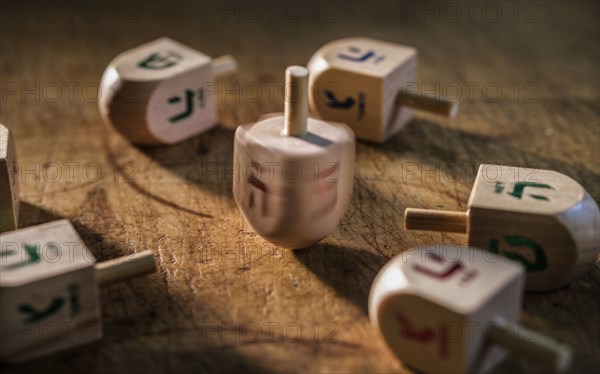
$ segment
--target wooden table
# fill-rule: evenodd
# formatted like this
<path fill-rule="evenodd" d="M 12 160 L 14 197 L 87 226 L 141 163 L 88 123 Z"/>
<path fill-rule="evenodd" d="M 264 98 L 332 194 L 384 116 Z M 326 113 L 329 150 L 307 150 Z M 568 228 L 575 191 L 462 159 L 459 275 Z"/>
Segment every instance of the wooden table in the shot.
<path fill-rule="evenodd" d="M 478 163 L 490 163 L 553 169 L 577 179 L 598 202 L 600 198 L 599 57 L 598 2 L 493 2 L 489 5 L 435 2 L 348 2 L 220 3 L 102 2 L 85 6 L 71 3 L 28 3 L 3 1 L 0 33 L 2 92 L 0 121 L 15 132 L 21 171 L 21 227 L 68 217 L 99 260 L 151 248 L 159 261 L 159 273 L 102 290 L 104 337 L 101 341 L 19 366 L 0 365 L 2 372 L 255 372 L 402 372 L 408 370 L 389 353 L 367 320 L 367 298 L 372 278 L 389 258 L 413 246 L 442 242 L 464 244 L 464 235 L 404 231 L 402 224 L 403 209 L 408 206 L 464 210 Z M 283 71 L 288 64 L 304 64 L 317 48 L 329 40 L 358 34 L 414 46 L 419 50 L 421 88 L 461 98 L 461 110 L 453 121 L 422 114 L 384 145 L 358 144 L 353 201 L 339 228 L 319 244 L 293 253 L 273 246 L 256 235 L 239 213 L 231 193 L 232 136 L 235 126 L 255 120 L 259 114 L 282 110 Z M 132 145 L 101 121 L 97 107 L 97 87 L 104 67 L 117 53 L 161 36 L 169 36 L 212 56 L 231 52 L 239 60 L 240 73 L 218 83 L 221 126 L 201 136 L 171 147 L 141 148 Z M 522 322 L 574 347 L 573 373 L 600 370 L 600 270 L 597 266 L 577 282 L 555 292 L 525 295 Z M 526 372 L 543 370 L 524 360 L 510 356 L 495 372 Z"/>

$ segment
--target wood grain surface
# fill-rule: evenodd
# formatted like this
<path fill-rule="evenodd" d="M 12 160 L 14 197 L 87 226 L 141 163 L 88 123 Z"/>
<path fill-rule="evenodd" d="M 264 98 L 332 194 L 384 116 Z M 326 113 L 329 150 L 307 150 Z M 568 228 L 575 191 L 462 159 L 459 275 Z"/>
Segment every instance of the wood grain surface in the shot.
<path fill-rule="evenodd" d="M 489 163 L 557 170 L 579 181 L 597 202 L 600 198 L 599 45 L 598 2 L 391 2 L 208 2 L 110 1 L 94 3 L 4 1 L 0 26 L 1 122 L 14 132 L 20 166 L 21 227 L 65 217 L 71 220 L 95 256 L 102 260 L 150 248 L 156 253 L 160 270 L 152 276 L 106 287 L 101 291 L 104 339 L 95 343 L 18 366 L 0 365 L 3 373 L 38 372 L 184 373 L 191 372 L 402 372 L 411 370 L 395 359 L 367 321 L 367 297 L 372 279 L 387 260 L 408 248 L 441 242 L 466 243 L 465 235 L 403 230 L 402 215 L 406 206 L 464 211 L 479 163 Z M 452 121 L 419 113 L 414 121 L 383 145 L 358 143 L 354 190 L 349 210 L 338 229 L 319 244 L 294 253 L 274 247 L 255 234 L 239 213 L 231 193 L 232 138 L 235 126 L 255 120 L 262 113 L 282 111 L 285 66 L 305 63 L 321 45 L 337 38 L 361 35 L 413 46 L 419 50 L 418 75 L 422 89 L 440 91 L 451 99 L 460 94 L 461 109 Z M 239 73 L 217 83 L 221 126 L 177 146 L 148 148 L 135 147 L 101 121 L 97 105 L 97 87 L 104 68 L 117 53 L 165 35 L 214 57 L 229 52 L 239 60 Z M 578 281 L 555 292 L 525 294 L 522 323 L 574 347 L 573 372 L 597 372 L 600 368 L 600 270 L 597 266 Z M 542 372 L 541 368 L 517 356 L 504 360 L 494 372 Z"/>

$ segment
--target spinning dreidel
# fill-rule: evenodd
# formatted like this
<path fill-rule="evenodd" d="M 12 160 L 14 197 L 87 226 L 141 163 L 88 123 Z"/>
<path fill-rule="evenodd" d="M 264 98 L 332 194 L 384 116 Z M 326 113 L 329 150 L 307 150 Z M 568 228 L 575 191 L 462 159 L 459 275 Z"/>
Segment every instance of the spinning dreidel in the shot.
<path fill-rule="evenodd" d="M 490 250 L 522 263 L 527 271 L 526 289 L 538 291 L 551 290 L 565 285 L 574 280 L 592 266 L 598 254 L 600 239 L 600 212 L 593 198 L 573 179 L 554 171 L 491 165 L 480 165 L 467 208 L 467 212 L 451 212 L 408 208 L 405 212 L 405 228 L 412 229 L 468 233 L 468 245 Z"/>
<path fill-rule="evenodd" d="M 390 349 L 402 362 L 427 373 L 445 373 L 486 372 L 501 360 L 507 352 L 524 356 L 558 372 L 565 370 L 570 364 L 571 353 L 569 348 L 531 331 L 515 323 L 519 320 L 524 279 L 524 271 L 520 265 L 496 255 L 474 248 L 433 246 L 400 254 L 384 266 L 373 282 L 369 297 L 369 315 L 372 325 L 379 330 Z"/>
<path fill-rule="evenodd" d="M 155 271 L 156 266 L 151 251 L 145 251 L 98 264 L 68 220 L 61 220 L 6 233 L 0 235 L 0 310 L 2 323 L 3 341 L 0 347 L 0 361 L 21 361 L 101 338 L 101 307 L 99 301 L 99 287 L 112 283 Z"/>
<path fill-rule="evenodd" d="M 310 106 L 312 111 L 322 119 L 346 123 L 352 128 L 358 138 L 376 142 L 383 142 L 399 130 L 413 118 L 413 108 L 447 116 L 454 116 L 458 109 L 458 104 L 444 99 L 436 95 L 425 95 L 418 93 L 416 80 L 417 60 L 417 52 L 414 48 L 367 38 L 347 38 L 331 42 L 323 46 L 313 55 L 308 64 L 311 76 Z"/>
<path fill-rule="evenodd" d="M 7 128 L 0 124 L 0 232 L 15 230 L 18 224 L 19 206 L 17 168 L 17 164 L 15 146 L 13 137 L 11 133 Z"/>
<path fill-rule="evenodd" d="M 217 124 L 217 109 L 214 92 L 207 92 L 207 88 L 212 87 L 213 77 L 233 72 L 237 68 L 235 60 L 229 54 L 213 60 L 208 56 L 168 38 L 161 38 L 120 54 L 112 60 L 106 69 L 102 78 L 99 108 L 104 120 L 111 124 L 132 142 L 142 144 L 170 144 L 179 142 L 206 131 Z"/>
<path fill-rule="evenodd" d="M 286 69 L 285 111 L 284 115 L 270 117 L 248 127 L 240 126 L 236 131 L 234 145 L 234 198 L 243 215 L 257 233 L 273 243 L 290 248 L 301 248 L 317 242 L 332 232 L 338 224 L 349 202 L 352 190 L 355 141 L 352 131 L 345 124 L 325 122 L 307 117 L 308 109 L 308 71 L 304 67 L 293 66 Z"/>

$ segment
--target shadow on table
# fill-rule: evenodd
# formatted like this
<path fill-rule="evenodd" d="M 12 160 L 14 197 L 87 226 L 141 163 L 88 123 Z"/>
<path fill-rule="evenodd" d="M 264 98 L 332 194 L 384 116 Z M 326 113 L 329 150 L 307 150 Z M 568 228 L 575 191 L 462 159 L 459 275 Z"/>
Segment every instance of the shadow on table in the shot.
<path fill-rule="evenodd" d="M 139 150 L 165 168 L 188 181 L 193 182 L 201 188 L 215 194 L 232 197 L 233 165 L 233 139 L 235 130 L 219 125 L 205 133 L 175 145 L 147 147 L 139 147 Z"/>
<path fill-rule="evenodd" d="M 460 129 L 448 127 L 442 124 L 422 119 L 415 119 L 385 143 L 380 145 L 368 143 L 361 143 L 365 149 L 397 153 L 409 155 L 421 160 L 423 164 L 434 167 L 457 166 L 463 171 L 457 179 L 468 184 L 473 182 L 474 175 L 464 172 L 466 167 L 474 167 L 476 172 L 478 165 L 483 163 L 534 168 L 554 170 L 569 176 L 579 182 L 597 201 L 600 197 L 600 176 L 581 165 L 566 162 L 547 157 L 510 144 L 510 140 L 528 135 L 515 132 L 498 136 L 489 136 L 471 133 Z"/>
<path fill-rule="evenodd" d="M 25 201 L 20 200 L 19 209 L 19 228 L 24 228 L 41 224 L 64 218 L 59 215 L 44 209 L 38 207 Z"/>
<path fill-rule="evenodd" d="M 368 309 L 368 296 L 371 284 L 376 275 L 387 260 L 385 257 L 373 254 L 366 250 L 349 247 L 344 247 L 328 244 L 318 244 L 307 248 L 294 251 L 294 255 L 301 263 L 315 274 L 324 282 L 335 289 L 339 294 L 355 304 L 366 314 Z"/>

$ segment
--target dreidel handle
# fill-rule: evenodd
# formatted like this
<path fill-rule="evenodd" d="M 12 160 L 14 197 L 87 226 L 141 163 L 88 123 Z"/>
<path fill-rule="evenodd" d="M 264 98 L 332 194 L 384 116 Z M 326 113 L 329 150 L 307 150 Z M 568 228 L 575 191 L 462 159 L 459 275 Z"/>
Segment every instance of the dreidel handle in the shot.
<path fill-rule="evenodd" d="M 216 58 L 212 60 L 211 64 L 212 68 L 212 75 L 215 77 L 225 76 L 234 73 L 238 67 L 237 62 L 233 56 L 227 54 Z"/>
<path fill-rule="evenodd" d="M 408 106 L 418 110 L 422 110 L 436 114 L 449 117 L 455 117 L 458 111 L 459 103 L 452 101 L 430 94 L 426 94 L 401 90 L 397 95 L 395 101 L 395 106 Z"/>
<path fill-rule="evenodd" d="M 149 250 L 144 251 L 102 262 L 95 265 L 96 278 L 99 285 L 103 286 L 135 277 L 156 271 L 156 265 L 153 253 Z"/>
<path fill-rule="evenodd" d="M 286 69 L 285 82 L 285 88 L 284 127 L 284 135 L 300 137 L 306 134 L 307 130 L 308 108 L 308 80 L 309 72 L 305 67 L 299 66 L 290 66 Z"/>
<path fill-rule="evenodd" d="M 428 209 L 406 208 L 404 215 L 404 225 L 407 230 L 421 230 L 446 232 L 467 233 L 468 221 L 468 212 L 433 210 Z"/>
<path fill-rule="evenodd" d="M 494 322 L 490 325 L 487 331 L 487 338 L 494 343 L 516 354 L 525 356 L 558 373 L 564 372 L 570 365 L 572 357 L 572 351 L 567 345 L 561 344 L 546 336 L 539 334 L 528 329 L 517 323 L 507 321 L 502 318 L 496 318 Z"/>

